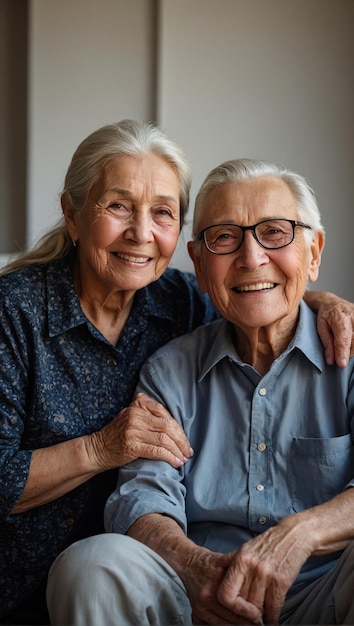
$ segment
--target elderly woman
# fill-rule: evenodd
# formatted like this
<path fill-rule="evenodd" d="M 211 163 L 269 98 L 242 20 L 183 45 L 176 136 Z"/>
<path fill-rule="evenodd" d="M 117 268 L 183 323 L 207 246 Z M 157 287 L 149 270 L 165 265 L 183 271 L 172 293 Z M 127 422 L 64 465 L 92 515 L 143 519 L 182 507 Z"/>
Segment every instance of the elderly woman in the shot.
<path fill-rule="evenodd" d="M 61 199 L 64 221 L 46 236 L 39 247 L 7 268 L 0 280 L 1 327 L 0 332 L 0 409 L 1 413 L 0 496 L 1 525 L 0 594 L 0 620 L 4 623 L 48 623 L 44 593 L 48 569 L 57 555 L 74 541 L 103 531 L 103 511 L 105 500 L 116 484 L 116 468 L 139 457 L 164 460 L 174 467 L 182 466 L 191 454 L 189 442 L 182 430 L 162 407 L 141 397 L 134 402 L 134 408 L 124 409 L 131 402 L 141 366 L 148 356 L 167 341 L 215 318 L 216 313 L 206 296 L 200 293 L 194 276 L 167 268 L 176 246 L 188 204 L 191 173 L 181 149 L 156 127 L 127 120 L 101 128 L 85 139 L 75 152 L 68 170 Z M 341 337 L 341 320 L 336 326 Z M 329 342 L 329 360 L 333 356 Z"/>
<path fill-rule="evenodd" d="M 0 620 L 5 623 L 48 623 L 45 605 L 46 572 L 57 554 L 76 539 L 103 531 L 103 506 L 116 481 L 115 468 L 140 456 L 165 460 L 179 467 L 190 454 L 189 443 L 178 425 L 162 408 L 150 403 L 150 413 L 143 410 L 142 399 L 137 400 L 135 414 L 125 407 L 131 402 L 140 367 L 148 355 L 170 339 L 215 318 L 216 314 L 208 299 L 200 294 L 194 276 L 166 268 L 175 249 L 188 205 L 191 175 L 190 168 L 180 148 L 157 128 L 127 120 L 101 128 L 85 139 L 76 151 L 69 166 L 61 199 L 65 221 L 46 236 L 39 247 L 5 269 L 0 280 L 1 325 L 0 330 L 0 406 L 1 416 L 0 473 L 1 548 L 0 571 Z"/>
<path fill-rule="evenodd" d="M 48 597 L 54 624 L 109 625 L 257 623 L 354 624 L 354 447 L 354 358 L 346 369 L 326 363 L 324 351 L 317 334 L 315 316 L 303 300 L 306 285 L 317 278 L 325 238 L 315 198 L 302 176 L 265 162 L 242 160 L 227 162 L 210 173 L 197 196 L 194 221 L 194 241 L 189 244 L 201 291 L 206 291 L 223 318 L 175 340 L 156 352 L 142 369 L 138 389 L 164 404 L 185 430 L 195 455 L 181 468 L 154 461 L 140 459 L 120 469 L 117 490 L 109 499 L 106 511 L 106 529 L 114 533 L 75 544 L 56 560 L 49 580 Z"/>

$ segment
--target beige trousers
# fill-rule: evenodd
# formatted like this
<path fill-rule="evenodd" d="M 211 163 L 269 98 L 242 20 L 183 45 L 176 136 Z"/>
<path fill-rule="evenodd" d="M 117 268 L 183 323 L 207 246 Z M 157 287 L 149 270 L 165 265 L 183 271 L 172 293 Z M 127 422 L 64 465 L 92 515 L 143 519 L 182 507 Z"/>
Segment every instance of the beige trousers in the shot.
<path fill-rule="evenodd" d="M 51 623 L 56 626 L 171 626 L 177 625 L 192 626 L 191 608 L 183 583 L 171 567 L 154 552 L 139 542 L 120 534 L 106 534 L 79 541 L 71 546 L 58 557 L 51 568 L 47 590 L 47 600 Z M 354 624 L 354 541 L 342 555 L 336 567 L 295 595 L 286 600 L 280 622 L 292 624 Z"/>

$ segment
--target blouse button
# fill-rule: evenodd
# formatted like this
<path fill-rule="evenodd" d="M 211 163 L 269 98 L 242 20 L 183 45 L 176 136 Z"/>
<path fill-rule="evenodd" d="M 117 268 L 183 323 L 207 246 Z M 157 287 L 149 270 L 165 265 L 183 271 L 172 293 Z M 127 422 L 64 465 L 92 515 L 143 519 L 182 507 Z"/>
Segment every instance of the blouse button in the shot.
<path fill-rule="evenodd" d="M 264 396 L 265 396 L 267 392 L 265 388 L 261 388 L 259 391 L 259 395 Z"/>
<path fill-rule="evenodd" d="M 118 365 L 117 364 L 117 363 L 115 359 L 111 357 L 107 359 L 107 365 L 112 366 Z"/>
<path fill-rule="evenodd" d="M 262 451 L 261 452 L 265 451 L 266 447 L 266 444 L 262 442 L 260 443 L 259 443 L 257 447 L 258 451 Z"/>
<path fill-rule="evenodd" d="M 258 484 L 256 488 L 257 490 L 261 492 L 262 491 L 264 490 L 264 485 L 260 484 Z"/>

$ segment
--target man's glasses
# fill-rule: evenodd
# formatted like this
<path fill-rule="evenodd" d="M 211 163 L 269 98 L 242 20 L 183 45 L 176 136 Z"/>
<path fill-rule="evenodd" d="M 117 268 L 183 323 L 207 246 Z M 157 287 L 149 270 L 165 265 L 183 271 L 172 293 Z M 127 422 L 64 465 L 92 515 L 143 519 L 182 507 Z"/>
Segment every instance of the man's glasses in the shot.
<path fill-rule="evenodd" d="M 211 253 L 220 255 L 233 253 L 241 247 L 244 237 L 245 231 L 251 230 L 254 237 L 260 246 L 266 249 L 279 249 L 287 246 L 293 241 L 295 233 L 295 227 L 299 226 L 304 228 L 311 229 L 311 226 L 296 220 L 290 220 L 283 218 L 277 219 L 267 219 L 251 226 L 240 226 L 235 224 L 225 223 L 210 226 L 199 232 L 198 239 L 203 240 L 206 247 Z"/>

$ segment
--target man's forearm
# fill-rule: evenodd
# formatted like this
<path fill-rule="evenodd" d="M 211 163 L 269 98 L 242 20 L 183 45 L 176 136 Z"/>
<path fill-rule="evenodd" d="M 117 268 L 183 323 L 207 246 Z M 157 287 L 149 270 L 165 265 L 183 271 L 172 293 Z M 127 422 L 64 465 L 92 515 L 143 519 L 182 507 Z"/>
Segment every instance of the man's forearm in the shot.
<path fill-rule="evenodd" d="M 332 553 L 338 550 L 344 549 L 350 542 L 354 540 L 354 528 L 353 524 L 354 510 L 354 488 L 352 487 L 339 494 L 329 501 L 313 508 L 298 514 L 298 516 L 304 519 L 307 526 L 308 537 L 312 539 L 313 547 L 312 554 L 317 556 Z"/>
<path fill-rule="evenodd" d="M 186 537 L 185 533 L 176 521 L 170 517 L 159 514 L 149 514 L 142 517 L 133 524 L 127 533 L 131 537 L 145 544 L 165 559 L 176 572 L 183 579 L 189 562 L 193 560 L 193 556 L 199 554 L 204 549 L 199 547 Z"/>

